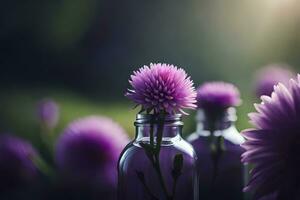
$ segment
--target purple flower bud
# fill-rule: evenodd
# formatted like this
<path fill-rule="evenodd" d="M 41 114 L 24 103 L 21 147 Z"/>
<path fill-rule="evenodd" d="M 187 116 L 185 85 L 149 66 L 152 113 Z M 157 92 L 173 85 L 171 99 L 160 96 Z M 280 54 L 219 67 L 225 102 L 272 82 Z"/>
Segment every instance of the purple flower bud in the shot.
<path fill-rule="evenodd" d="M 14 136 L 6 135 L 1 135 L 0 138 L 0 185 L 1 189 L 27 185 L 28 184 L 32 183 L 36 180 L 38 175 L 38 171 L 33 161 L 38 155 L 37 153 L 31 145 L 31 144 L 22 139 L 18 138 Z"/>
<path fill-rule="evenodd" d="M 255 85 L 256 91 L 256 95 L 259 97 L 263 95 L 265 95 L 270 96 L 274 89 L 274 86 L 280 82 L 284 84 L 288 84 L 288 81 L 295 76 L 291 70 L 289 70 L 289 67 L 285 65 L 273 64 L 275 65 L 270 65 L 265 67 L 258 71 L 257 75 L 256 76 L 256 87 Z"/>
<path fill-rule="evenodd" d="M 69 180 L 77 182 L 109 186 L 116 186 L 117 174 L 117 161 L 122 150 L 128 142 L 128 137 L 124 130 L 116 123 L 109 118 L 97 116 L 93 116 L 84 118 L 75 121 L 70 124 L 59 138 L 56 145 L 55 158 L 57 164 L 60 170 Z"/>
<path fill-rule="evenodd" d="M 159 63 L 155 64 L 150 63 L 150 67 L 145 66 L 134 72 L 134 73 L 131 77 L 130 83 L 133 89 L 129 89 L 125 96 L 126 96 L 133 101 L 138 105 L 141 105 L 143 109 L 149 110 L 157 113 L 162 112 L 173 113 L 180 112 L 184 113 L 183 109 L 192 109 L 196 108 L 196 98 L 195 100 L 196 95 L 192 80 L 187 76 L 186 72 L 182 69 L 172 65 Z"/>
<path fill-rule="evenodd" d="M 48 128 L 53 128 L 57 125 L 59 118 L 59 107 L 56 102 L 50 99 L 45 99 L 41 101 L 40 101 L 38 105 L 38 109 L 37 112 L 40 122 Z"/>

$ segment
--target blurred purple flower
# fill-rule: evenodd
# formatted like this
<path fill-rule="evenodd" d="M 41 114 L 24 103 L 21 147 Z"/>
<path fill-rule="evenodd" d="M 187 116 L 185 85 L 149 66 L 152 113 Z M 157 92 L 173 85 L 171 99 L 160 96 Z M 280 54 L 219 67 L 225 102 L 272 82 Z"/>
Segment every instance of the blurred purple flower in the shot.
<path fill-rule="evenodd" d="M 250 163 L 254 165 L 254 169 L 250 172 L 251 178 L 247 186 L 244 190 L 246 191 L 255 190 L 257 199 L 273 193 L 278 193 L 278 199 L 298 199 L 299 195 L 300 187 L 299 183 L 300 173 L 299 169 L 300 167 L 300 131 L 300 75 L 298 75 L 298 80 L 290 80 L 288 87 L 280 83 L 274 87 L 274 91 L 271 96 L 261 96 L 262 103 L 255 105 L 257 112 L 249 114 L 251 121 L 255 128 L 242 131 L 242 135 L 248 140 L 242 146 L 247 150 L 242 156 L 242 162 L 246 163 Z M 295 198 L 297 194 L 298 198 Z"/>
<path fill-rule="evenodd" d="M 288 66 L 284 65 L 274 64 L 265 67 L 258 71 L 257 75 L 256 76 L 256 87 L 255 85 L 256 91 L 256 95 L 259 97 L 263 95 L 265 95 L 270 96 L 273 91 L 275 85 L 279 83 L 280 82 L 284 84 L 288 84 L 288 81 L 295 76 Z"/>
<path fill-rule="evenodd" d="M 225 109 L 229 107 L 236 106 L 238 106 L 241 102 L 240 95 L 239 91 L 233 84 L 224 82 L 207 82 L 200 86 L 197 90 L 197 100 L 198 108 L 201 108 L 205 110 L 217 109 L 217 110 L 221 109 Z"/>
<path fill-rule="evenodd" d="M 277 200 L 277 193 L 272 193 L 272 194 L 264 196 L 258 200 Z"/>
<path fill-rule="evenodd" d="M 38 175 L 38 170 L 35 165 L 33 159 L 35 159 L 38 155 L 34 149 L 31 144 L 22 139 L 18 138 L 14 136 L 8 135 L 0 135 L 0 189 L 21 186 L 32 183 L 37 179 Z"/>
<path fill-rule="evenodd" d="M 115 186 L 117 177 L 117 161 L 122 150 L 129 141 L 126 133 L 120 126 L 109 118 L 97 116 L 91 116 L 74 121 L 68 126 L 60 137 L 57 142 L 55 156 L 56 163 L 63 174 L 76 181 L 82 182 L 83 184 L 88 183 L 109 186 Z"/>
<path fill-rule="evenodd" d="M 59 118 L 59 107 L 56 102 L 50 99 L 45 99 L 41 101 L 38 104 L 37 112 L 40 122 L 48 128 L 53 128 L 57 125 Z"/>
<path fill-rule="evenodd" d="M 126 96 L 137 104 L 142 106 L 142 108 L 151 111 L 153 110 L 157 113 L 161 112 L 173 113 L 180 112 L 184 113 L 183 109 L 191 109 L 196 108 L 196 98 L 195 100 L 196 95 L 192 80 L 187 76 L 186 72 L 182 69 L 172 65 L 159 63 L 155 64 L 150 63 L 150 67 L 145 66 L 134 72 L 134 73 L 131 77 L 130 83 L 133 89 L 129 89 Z"/>

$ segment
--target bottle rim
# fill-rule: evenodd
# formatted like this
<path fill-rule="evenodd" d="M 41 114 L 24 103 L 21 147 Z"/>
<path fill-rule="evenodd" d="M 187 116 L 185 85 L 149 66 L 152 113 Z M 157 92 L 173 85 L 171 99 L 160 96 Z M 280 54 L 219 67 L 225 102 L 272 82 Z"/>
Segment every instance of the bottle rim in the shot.
<path fill-rule="evenodd" d="M 159 122 L 159 118 L 163 115 L 145 114 L 137 114 L 136 116 L 135 125 L 149 124 L 151 123 L 155 124 Z M 175 114 L 168 114 L 164 115 L 164 124 L 181 125 L 183 125 L 182 118 L 182 114 L 177 113 Z"/>

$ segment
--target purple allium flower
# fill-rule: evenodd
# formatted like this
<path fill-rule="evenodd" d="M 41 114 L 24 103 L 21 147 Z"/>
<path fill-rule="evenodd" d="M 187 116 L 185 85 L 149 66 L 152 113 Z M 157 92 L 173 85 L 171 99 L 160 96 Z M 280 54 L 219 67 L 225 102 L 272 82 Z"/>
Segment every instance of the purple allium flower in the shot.
<path fill-rule="evenodd" d="M 38 175 L 38 170 L 34 164 L 33 159 L 39 155 L 37 153 L 31 144 L 22 139 L 12 136 L 4 134 L 0 136 L 0 191 L 4 188 L 8 188 L 20 186 L 32 183 L 37 179 Z"/>
<path fill-rule="evenodd" d="M 270 65 L 263 68 L 264 69 L 259 70 L 256 76 L 256 87 L 255 85 L 256 91 L 256 95 L 259 97 L 263 95 L 267 95 L 270 96 L 273 91 L 275 85 L 279 83 L 280 82 L 284 84 L 288 84 L 288 81 L 295 76 L 288 66 L 284 65 L 274 64 L 276 65 Z"/>
<path fill-rule="evenodd" d="M 225 109 L 234 106 L 238 106 L 241 102 L 239 90 L 232 84 L 231 83 L 219 82 L 207 82 L 200 86 L 197 90 L 197 100 L 198 108 L 201 108 L 205 110 L 217 109 Z"/>
<path fill-rule="evenodd" d="M 54 128 L 57 124 L 59 117 L 59 107 L 56 102 L 50 99 L 45 99 L 41 101 L 38 104 L 37 112 L 38 116 L 39 119 L 42 124 L 49 128 Z"/>
<path fill-rule="evenodd" d="M 157 63 L 156 65 L 151 63 L 149 67 L 145 66 L 134 72 L 134 73 L 131 77 L 130 83 L 132 87 L 132 91 L 130 88 L 126 94 L 129 99 L 133 100 L 137 105 L 141 105 L 143 109 L 150 111 L 154 110 L 155 113 L 163 112 L 172 113 L 180 112 L 184 113 L 183 109 L 191 109 L 196 108 L 196 98 L 195 100 L 196 95 L 192 80 L 187 75 L 184 70 L 173 65 Z"/>
<path fill-rule="evenodd" d="M 110 185 L 113 186 L 116 184 L 117 168 L 117 161 L 122 150 L 128 142 L 127 134 L 124 131 L 120 126 L 109 118 L 97 116 L 92 116 L 76 120 L 68 125 L 68 126 L 58 140 L 56 145 L 55 160 L 61 172 L 69 178 L 73 180 L 85 183 Z"/>
<path fill-rule="evenodd" d="M 278 199 L 296 199 L 295 196 L 299 196 L 300 186 L 299 182 L 300 174 L 300 147 L 299 149 L 300 141 L 300 75 L 298 75 L 298 80 L 291 80 L 287 86 L 280 83 L 274 87 L 274 91 L 271 96 L 261 96 L 262 103 L 255 105 L 257 112 L 249 114 L 250 119 L 255 128 L 242 131 L 243 136 L 247 139 L 243 146 L 246 151 L 242 156 L 242 162 L 246 163 L 250 163 L 254 165 L 254 169 L 250 172 L 251 179 L 244 191 L 255 190 L 257 198 L 273 193 L 278 193 Z"/>

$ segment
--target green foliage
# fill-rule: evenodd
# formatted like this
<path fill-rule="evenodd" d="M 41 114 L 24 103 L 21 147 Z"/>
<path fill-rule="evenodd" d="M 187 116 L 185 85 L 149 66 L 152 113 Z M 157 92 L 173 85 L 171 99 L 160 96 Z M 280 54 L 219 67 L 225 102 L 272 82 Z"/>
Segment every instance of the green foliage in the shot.
<path fill-rule="evenodd" d="M 1 120 L 0 125 L 0 132 L 9 132 L 31 140 L 35 143 L 37 143 L 39 139 L 39 129 L 40 129 L 36 113 L 37 102 L 43 98 L 52 98 L 60 105 L 60 118 L 58 127 L 54 132 L 54 137 L 61 133 L 68 123 L 78 118 L 90 115 L 101 115 L 109 117 L 120 124 L 127 132 L 131 138 L 134 136 L 134 128 L 133 123 L 135 119 L 135 115 L 136 111 L 132 109 L 133 107 L 129 103 L 117 102 L 97 102 L 69 92 L 63 91 L 51 91 L 21 90 L 11 91 L 2 92 L 1 97 L 0 109 L 1 111 L 0 116 Z"/>
<path fill-rule="evenodd" d="M 59 124 L 57 128 L 54 132 L 54 138 L 63 131 L 67 124 L 76 119 L 79 118 L 90 115 L 103 115 L 111 118 L 120 124 L 126 131 L 131 138 L 133 138 L 135 133 L 134 125 L 135 115 L 138 111 L 138 109 L 133 109 L 134 105 L 124 101 L 107 101 L 85 98 L 82 96 L 68 91 L 56 90 L 26 90 L 11 90 L 3 91 L 0 96 L 0 119 L 0 132 L 9 132 L 31 140 L 33 143 L 38 144 L 40 141 L 38 136 L 40 129 L 36 115 L 36 108 L 37 102 L 43 98 L 51 98 L 58 102 L 61 112 Z M 243 105 L 238 108 L 238 117 L 237 126 L 239 130 L 249 127 L 247 113 L 253 110 L 253 106 L 254 99 L 248 96 L 249 97 L 244 97 Z M 195 111 L 192 111 L 189 116 L 184 116 L 184 136 L 186 136 L 195 130 Z"/>

